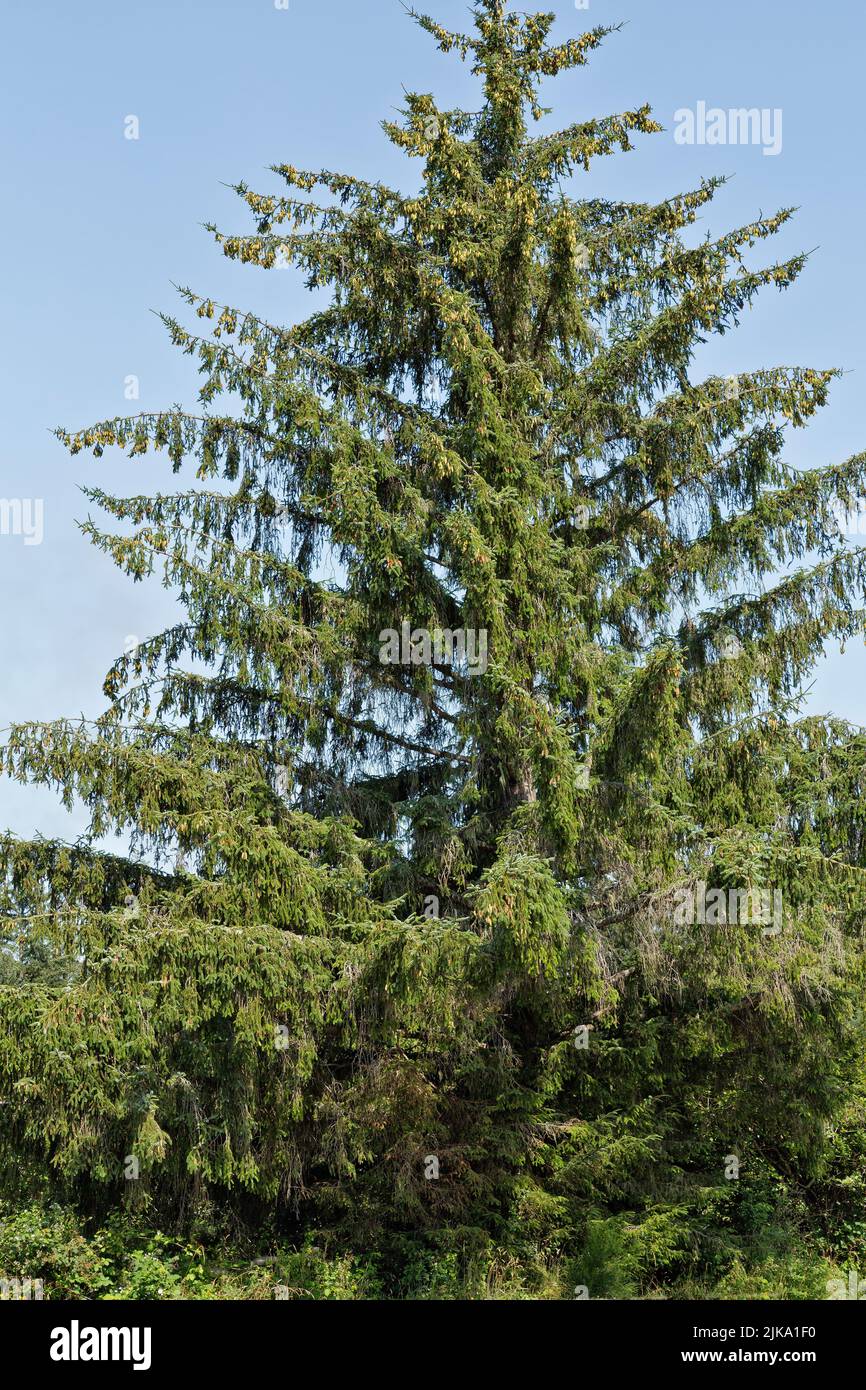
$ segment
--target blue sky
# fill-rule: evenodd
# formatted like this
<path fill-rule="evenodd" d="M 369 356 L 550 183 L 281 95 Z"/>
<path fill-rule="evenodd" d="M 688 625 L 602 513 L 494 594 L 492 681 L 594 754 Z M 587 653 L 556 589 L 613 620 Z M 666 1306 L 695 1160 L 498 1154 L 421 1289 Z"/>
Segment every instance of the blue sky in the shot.
<path fill-rule="evenodd" d="M 252 226 L 226 184 L 242 179 L 261 192 L 280 187 L 266 166 L 278 162 L 337 169 L 411 188 L 418 172 L 385 138 L 377 123 L 396 114 L 404 88 L 434 92 L 441 106 L 478 107 L 476 83 L 456 57 L 441 55 L 395 0 L 289 0 L 285 10 L 270 0 L 91 0 L 75 5 L 53 0 L 7 0 L 3 104 L 5 214 L 0 227 L 8 356 L 1 380 L 3 424 L 0 497 L 44 499 L 44 539 L 26 546 L 22 535 L 0 534 L 5 659 L 0 676 L 0 722 L 100 713 L 102 677 L 130 634 L 143 638 L 164 626 L 175 610 L 157 581 L 134 586 L 82 538 L 75 523 L 89 512 L 78 486 L 88 482 L 121 492 L 169 490 L 175 485 L 164 461 L 68 455 L 48 432 L 56 425 L 78 427 L 118 413 L 195 402 L 193 363 L 172 349 L 153 310 L 180 311 L 171 281 L 285 322 L 309 312 L 309 298 L 292 272 L 264 272 L 225 261 L 201 223 L 246 233 Z M 703 369 L 730 373 L 779 364 L 844 367 L 826 410 L 791 442 L 788 458 L 802 466 L 838 461 L 866 447 L 863 244 L 866 201 L 862 149 L 866 11 L 856 0 L 729 0 L 724 6 L 687 0 L 593 0 L 581 7 L 555 3 L 557 39 L 596 25 L 624 22 L 588 67 L 548 82 L 544 95 L 558 126 L 649 102 L 668 133 L 641 139 L 636 152 L 600 162 L 575 181 L 578 194 L 662 200 L 715 173 L 734 176 L 707 211 L 702 229 L 716 234 L 789 204 L 801 210 L 776 241 L 777 255 L 816 249 L 800 281 L 783 295 L 767 290 L 740 330 L 706 352 Z M 700 101 L 721 108 L 752 106 L 782 110 L 783 149 L 773 158 L 754 145 L 678 145 L 673 114 Z M 819 664 L 808 705 L 864 723 L 866 656 L 860 644 Z M 0 827 L 70 836 L 84 823 L 80 815 L 67 816 L 51 794 L 0 781 Z M 442 24 L 470 28 L 465 0 L 418 0 Z M 139 377 L 139 402 L 124 400 L 125 380 Z M 125 118 L 138 117 L 139 139 L 124 139 Z"/>

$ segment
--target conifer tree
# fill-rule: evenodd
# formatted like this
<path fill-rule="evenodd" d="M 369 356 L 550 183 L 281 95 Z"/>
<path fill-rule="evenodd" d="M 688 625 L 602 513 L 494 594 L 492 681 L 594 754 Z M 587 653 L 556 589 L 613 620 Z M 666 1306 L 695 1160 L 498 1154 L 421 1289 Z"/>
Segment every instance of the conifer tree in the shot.
<path fill-rule="evenodd" d="M 750 267 L 750 255 L 791 218 L 791 208 L 703 241 L 688 233 L 722 185 L 716 178 L 655 205 L 605 200 L 585 191 L 595 161 L 661 129 L 645 106 L 539 135 L 543 80 L 585 65 L 609 29 L 552 45 L 550 14 L 516 14 L 501 0 L 477 0 L 471 34 L 414 15 L 442 51 L 468 61 L 481 86 L 480 111 L 445 110 L 414 92 L 386 135 L 424 168 L 415 196 L 347 175 L 279 165 L 280 195 L 236 187 L 253 225 L 243 233 L 210 229 L 226 256 L 260 268 L 291 264 L 330 301 L 302 323 L 285 327 L 182 288 L 185 319 L 164 317 L 172 342 L 199 365 L 201 408 L 113 419 L 58 435 L 72 452 L 168 456 L 181 487 L 124 498 L 86 490 L 118 530 L 88 518 L 83 533 L 135 581 L 155 574 L 181 597 L 185 619 L 119 657 L 105 679 L 106 713 L 93 725 L 67 720 L 13 727 L 1 755 L 4 772 L 87 805 L 90 830 L 79 842 L 2 840 L 7 971 L 1 984 L 0 1151 L 6 1173 L 26 1163 L 46 1187 L 96 1210 L 131 1201 L 179 1222 L 205 1197 L 250 1213 L 276 1205 L 284 1218 L 371 1251 L 410 1239 L 506 1246 L 540 1261 L 579 1251 L 593 1220 L 630 1211 L 650 1244 L 666 1174 L 700 1175 L 719 1227 L 752 1174 L 810 1175 L 820 1169 L 824 1121 L 839 1110 L 856 1064 L 853 1005 L 862 984 L 864 734 L 839 720 L 803 716 L 798 691 L 826 641 L 863 632 L 864 553 L 841 537 L 836 514 L 864 494 L 866 455 L 802 472 L 784 461 L 786 437 L 825 403 L 834 370 L 786 366 L 700 380 L 693 366 L 699 344 L 732 328 L 761 289 L 793 283 L 805 256 Z M 700 1244 L 707 1222 L 687 1200 L 677 1245 Z M 729 908 L 770 901 L 769 916 Z"/>

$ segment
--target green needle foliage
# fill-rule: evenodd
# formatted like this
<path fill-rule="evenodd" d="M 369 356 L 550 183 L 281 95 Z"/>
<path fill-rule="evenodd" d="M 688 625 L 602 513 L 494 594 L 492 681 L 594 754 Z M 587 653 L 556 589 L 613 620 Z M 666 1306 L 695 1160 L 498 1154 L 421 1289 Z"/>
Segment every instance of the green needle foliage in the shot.
<path fill-rule="evenodd" d="M 236 188 L 254 223 L 246 235 L 211 230 L 227 257 L 262 267 L 296 265 L 327 306 L 287 328 L 181 289 L 197 327 L 164 318 L 173 342 L 199 364 L 201 415 L 174 409 L 58 433 L 71 451 L 167 452 L 176 473 L 193 467 L 196 481 L 178 492 L 120 498 L 87 490 L 120 530 L 85 522 L 84 533 L 136 581 L 156 573 L 181 599 L 186 619 L 119 657 L 104 682 L 109 706 L 98 722 L 15 726 L 1 751 L 4 772 L 89 807 L 90 831 L 78 844 L 2 840 L 5 944 L 0 1000 L 0 1160 L 5 1179 L 100 1212 L 128 1202 L 179 1226 L 204 1202 L 256 1223 L 266 1213 L 364 1252 L 451 1239 L 465 1253 L 491 1243 L 542 1262 L 598 1249 L 626 1212 L 657 1269 L 685 1258 L 703 1230 L 711 1252 L 751 1181 L 808 1183 L 824 1163 L 825 1130 L 853 1087 L 863 1032 L 854 1009 L 863 981 L 866 736 L 837 719 L 802 718 L 797 693 L 827 641 L 861 634 L 866 552 L 845 543 L 836 516 L 866 491 L 866 455 L 803 472 L 784 462 L 785 437 L 824 404 L 834 371 L 782 366 L 726 378 L 691 379 L 699 345 L 733 327 L 761 289 L 794 281 L 805 256 L 748 269 L 747 255 L 788 222 L 790 208 L 696 245 L 687 234 L 720 180 L 653 205 L 572 196 L 594 161 L 660 129 L 645 106 L 539 136 L 541 80 L 586 64 L 607 30 L 550 46 L 551 14 L 516 15 L 500 0 L 479 0 L 468 36 L 414 15 L 441 48 L 469 62 L 484 91 L 479 113 L 439 109 L 428 94 L 408 94 L 403 121 L 383 128 L 424 170 L 414 197 L 343 174 L 280 167 L 282 197 Z M 384 633 L 417 630 L 487 633 L 486 669 L 440 658 L 383 662 Z M 699 886 L 770 896 L 773 917 L 682 913 Z M 129 852 L 105 852 L 108 834 L 121 834 Z"/>

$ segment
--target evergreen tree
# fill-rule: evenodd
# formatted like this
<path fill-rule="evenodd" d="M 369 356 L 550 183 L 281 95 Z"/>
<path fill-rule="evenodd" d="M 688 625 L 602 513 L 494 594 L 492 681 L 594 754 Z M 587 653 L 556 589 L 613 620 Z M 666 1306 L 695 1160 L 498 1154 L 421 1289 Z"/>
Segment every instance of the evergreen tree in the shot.
<path fill-rule="evenodd" d="M 797 692 L 827 640 L 862 633 L 863 550 L 845 545 L 836 516 L 864 492 L 866 457 L 800 472 L 783 460 L 786 435 L 823 406 L 834 371 L 787 367 L 693 381 L 698 345 L 730 328 L 763 287 L 790 285 L 805 256 L 749 268 L 746 254 L 789 221 L 790 208 L 692 246 L 687 232 L 721 185 L 715 178 L 655 205 L 577 196 L 583 170 L 659 128 L 646 106 L 539 136 L 541 80 L 584 65 L 609 30 L 551 45 L 551 14 L 517 15 L 500 0 L 478 0 L 471 35 L 413 16 L 442 49 L 470 62 L 484 89 L 479 113 L 439 109 L 429 94 L 408 94 L 402 123 L 384 123 L 388 138 L 424 164 L 416 196 L 341 174 L 280 166 L 282 197 L 236 187 L 255 229 L 235 236 L 211 229 L 227 257 L 261 267 L 294 264 L 329 304 L 291 328 L 180 290 L 201 327 L 164 318 L 172 339 L 201 368 L 200 415 L 174 408 L 58 433 L 70 451 L 161 453 L 198 480 L 175 492 L 119 498 L 87 489 L 120 531 L 86 520 L 83 532 L 136 581 L 156 573 L 180 595 L 186 619 L 118 658 L 104 682 L 109 705 L 98 722 L 15 726 L 1 754 L 5 772 L 88 806 L 90 829 L 78 844 L 2 840 L 7 971 L 1 986 L 0 1149 L 4 1170 L 40 1170 L 45 1186 L 96 1211 L 129 1200 L 179 1221 L 205 1197 L 253 1216 L 271 1206 L 304 1229 L 328 1230 L 355 1248 L 406 1251 L 406 1238 L 450 1242 L 466 1254 L 495 1242 L 539 1263 L 586 1248 L 598 1218 L 630 1212 L 659 1265 L 711 1245 L 754 1176 L 818 1173 L 826 1119 L 842 1105 L 857 1064 L 853 1004 L 862 984 L 864 734 L 838 720 L 803 717 Z M 677 1201 L 679 1233 L 658 1234 L 672 1179 L 702 1184 Z M 128 838 L 127 853 L 102 848 L 109 832 Z"/>

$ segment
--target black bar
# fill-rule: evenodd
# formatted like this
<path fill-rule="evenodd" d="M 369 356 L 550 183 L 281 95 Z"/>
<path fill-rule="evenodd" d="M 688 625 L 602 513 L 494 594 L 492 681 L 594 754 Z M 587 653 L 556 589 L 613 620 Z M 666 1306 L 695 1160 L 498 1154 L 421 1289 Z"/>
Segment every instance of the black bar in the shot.
<path fill-rule="evenodd" d="M 562 1375 L 571 1364 L 575 1379 L 586 1379 L 593 1364 L 606 1372 L 637 1371 L 643 1376 L 678 1370 L 687 1377 L 712 1370 L 758 1369 L 769 1375 L 794 1367 L 816 1372 L 824 1379 L 850 1365 L 862 1346 L 863 1313 L 834 1301 L 685 1303 L 664 1300 L 616 1301 L 575 1300 L 569 1303 L 513 1304 L 504 1310 L 501 1302 L 448 1304 L 305 1301 L 191 1302 L 7 1302 L 0 1304 L 0 1335 L 7 1353 L 14 1347 L 16 1372 L 36 1370 L 56 1379 L 133 1375 L 134 1380 L 177 1373 L 274 1378 L 288 1384 L 340 1370 L 391 1378 L 402 1363 L 404 1379 L 430 1381 L 438 1372 L 453 1378 L 461 1364 L 503 1362 L 506 1370 L 516 1351 L 528 1356 L 538 1331 L 555 1335 L 550 1358 L 536 1348 L 537 1370 Z M 401 1340 L 407 1333 L 415 1339 L 417 1363 Z M 107 1359 L 86 1359 L 94 1349 Z M 59 1352 L 78 1359 L 53 1359 Z"/>

